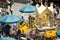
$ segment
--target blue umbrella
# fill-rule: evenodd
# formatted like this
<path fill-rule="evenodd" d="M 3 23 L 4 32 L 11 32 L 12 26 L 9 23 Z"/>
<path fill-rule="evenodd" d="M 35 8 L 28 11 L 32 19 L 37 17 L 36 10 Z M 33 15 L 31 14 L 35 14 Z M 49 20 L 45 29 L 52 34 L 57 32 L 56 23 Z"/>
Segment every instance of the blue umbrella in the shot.
<path fill-rule="evenodd" d="M 0 38 L 0 40 L 5 40 L 2 38 Z"/>
<path fill-rule="evenodd" d="M 35 12 L 35 8 L 36 10 L 35 6 L 29 5 L 25 6 L 23 6 L 19 11 L 23 13 L 31 13 Z"/>
<path fill-rule="evenodd" d="M 14 15 L 6 15 L 0 18 L 0 20 L 1 23 L 11 24 L 12 23 L 22 22 L 23 21 L 21 17 Z"/>
<path fill-rule="evenodd" d="M 57 31 L 57 36 L 60 37 L 60 30 Z"/>
<path fill-rule="evenodd" d="M 6 37 L 2 38 L 0 38 L 0 40 L 15 40 L 17 39 Z"/>

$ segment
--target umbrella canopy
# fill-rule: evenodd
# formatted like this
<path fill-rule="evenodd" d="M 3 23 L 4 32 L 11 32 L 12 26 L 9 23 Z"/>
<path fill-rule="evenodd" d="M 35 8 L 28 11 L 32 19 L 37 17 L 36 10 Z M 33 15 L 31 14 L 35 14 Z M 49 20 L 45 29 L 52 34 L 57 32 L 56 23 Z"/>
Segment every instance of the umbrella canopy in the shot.
<path fill-rule="evenodd" d="M 0 38 L 0 40 L 16 40 L 14 38 L 4 37 L 5 38 Z"/>
<path fill-rule="evenodd" d="M 60 37 L 60 30 L 57 31 L 57 36 Z"/>
<path fill-rule="evenodd" d="M 6 15 L 0 18 L 0 23 L 12 24 L 13 23 L 22 22 L 23 21 L 21 17 L 14 15 Z"/>
<path fill-rule="evenodd" d="M 0 40 L 3 40 L 1 37 Z"/>
<path fill-rule="evenodd" d="M 36 10 L 35 6 L 29 5 L 25 6 L 23 6 L 19 11 L 23 13 L 31 13 L 35 12 L 35 8 Z"/>

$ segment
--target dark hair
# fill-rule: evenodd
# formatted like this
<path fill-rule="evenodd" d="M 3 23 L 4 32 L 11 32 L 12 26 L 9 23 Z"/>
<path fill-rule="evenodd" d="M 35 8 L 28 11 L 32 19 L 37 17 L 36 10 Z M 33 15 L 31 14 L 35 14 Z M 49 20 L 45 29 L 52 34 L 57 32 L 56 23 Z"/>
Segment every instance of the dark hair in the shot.
<path fill-rule="evenodd" d="M 59 12 L 58 8 L 56 11 L 59 13 Z"/>
<path fill-rule="evenodd" d="M 17 33 L 21 33 L 21 31 L 19 29 Z"/>
<path fill-rule="evenodd" d="M 23 16 L 22 17 L 23 19 Z"/>
<path fill-rule="evenodd" d="M 53 8 L 55 8 L 55 5 L 53 5 Z"/>
<path fill-rule="evenodd" d="M 27 40 L 30 40 L 28 37 Z"/>
<path fill-rule="evenodd" d="M 2 0 L 0 1 L 6 2 L 6 0 Z"/>
<path fill-rule="evenodd" d="M 1 25 L 5 25 L 5 23 L 1 23 Z"/>
<path fill-rule="evenodd" d="M 2 32 L 1 30 L 0 33 Z"/>
<path fill-rule="evenodd" d="M 9 12 L 7 12 L 7 15 L 9 15 Z"/>

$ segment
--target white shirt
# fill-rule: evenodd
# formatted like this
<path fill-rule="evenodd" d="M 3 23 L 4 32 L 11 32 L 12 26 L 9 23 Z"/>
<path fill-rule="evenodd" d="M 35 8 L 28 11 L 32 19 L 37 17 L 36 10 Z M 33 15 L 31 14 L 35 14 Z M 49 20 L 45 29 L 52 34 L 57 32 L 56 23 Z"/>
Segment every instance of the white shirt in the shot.
<path fill-rule="evenodd" d="M 2 8 L 0 8 L 0 12 L 2 12 Z"/>
<path fill-rule="evenodd" d="M 28 38 L 21 37 L 21 39 L 26 40 Z"/>
<path fill-rule="evenodd" d="M 39 4 L 36 4 L 36 7 L 39 7 Z"/>
<path fill-rule="evenodd" d="M 54 8 L 54 13 L 58 14 L 57 13 L 56 8 Z"/>
<path fill-rule="evenodd" d="M 3 37 L 0 33 L 1 38 L 3 38 Z"/>
<path fill-rule="evenodd" d="M 16 29 L 17 28 L 17 24 L 15 22 L 13 25 L 13 29 Z"/>

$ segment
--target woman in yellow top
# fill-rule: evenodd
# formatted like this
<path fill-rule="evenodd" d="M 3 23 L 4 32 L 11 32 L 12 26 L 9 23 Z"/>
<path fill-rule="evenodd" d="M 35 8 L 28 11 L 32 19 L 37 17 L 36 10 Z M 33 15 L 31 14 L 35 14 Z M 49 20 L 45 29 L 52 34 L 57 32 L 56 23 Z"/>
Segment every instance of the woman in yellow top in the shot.
<path fill-rule="evenodd" d="M 29 31 L 29 28 L 25 23 L 22 28 L 22 29 L 24 32 L 25 33 Z"/>
<path fill-rule="evenodd" d="M 19 29 L 22 33 L 22 25 L 20 24 L 18 24 L 18 28 L 16 29 Z"/>

